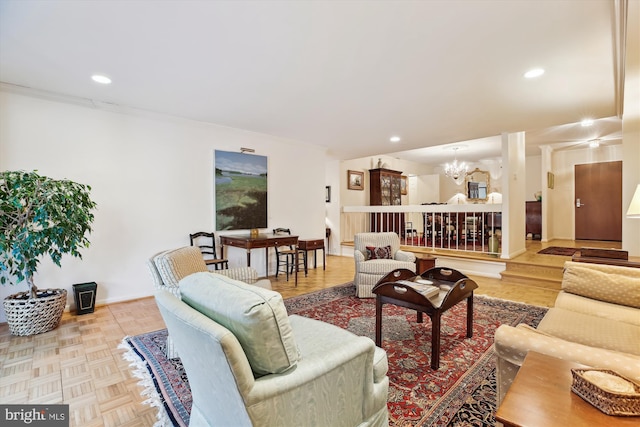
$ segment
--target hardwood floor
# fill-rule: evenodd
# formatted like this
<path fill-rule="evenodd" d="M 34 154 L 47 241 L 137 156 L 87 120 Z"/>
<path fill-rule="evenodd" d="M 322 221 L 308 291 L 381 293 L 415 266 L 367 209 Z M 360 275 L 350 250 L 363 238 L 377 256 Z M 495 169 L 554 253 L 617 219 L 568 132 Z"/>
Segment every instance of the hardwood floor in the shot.
<path fill-rule="evenodd" d="M 165 327 L 152 297 L 138 300 L 97 307 L 94 313 L 79 316 L 65 312 L 60 326 L 52 332 L 29 337 L 17 337 L 9 335 L 7 324 L 0 325 L 0 403 L 70 404 L 70 426 L 151 426 L 155 421 L 156 409 L 142 403 L 147 398 L 140 395 L 142 389 L 132 375 L 127 362 L 121 356 L 125 352 L 117 347 L 124 337 L 160 329 Z M 296 288 L 292 279 L 288 282 L 281 275 L 277 281 L 271 276 L 273 288 L 287 298 L 352 281 L 354 273 L 353 259 L 349 257 L 327 256 L 327 270 L 311 269 L 307 278 L 302 273 Z M 479 285 L 478 294 L 544 306 L 552 306 L 558 291 L 530 285 L 517 284 L 502 280 L 471 276 Z M 576 246 L 620 247 L 619 243 L 556 241 L 548 243 L 527 241 L 527 252 L 516 259 L 522 262 L 562 264 L 570 257 L 538 255 L 537 251 L 547 246 Z"/>

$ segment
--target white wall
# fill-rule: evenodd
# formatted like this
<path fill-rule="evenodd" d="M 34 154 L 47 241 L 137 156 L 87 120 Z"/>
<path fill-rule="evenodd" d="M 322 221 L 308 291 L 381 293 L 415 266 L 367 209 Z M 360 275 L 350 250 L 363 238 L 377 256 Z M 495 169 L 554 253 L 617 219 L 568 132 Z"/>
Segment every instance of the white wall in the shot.
<path fill-rule="evenodd" d="M 416 177 L 416 191 L 417 195 L 414 204 L 432 203 L 436 203 L 440 202 L 440 175 L 434 174 L 422 175 Z"/>
<path fill-rule="evenodd" d="M 336 159 L 327 159 L 325 166 L 326 185 L 331 186 L 331 201 L 325 204 L 325 226 L 330 228 L 331 232 L 326 250 L 330 254 L 340 254 L 340 221 L 341 203 L 340 203 L 342 191 L 340 175 L 340 161 Z"/>
<path fill-rule="evenodd" d="M 386 169 L 401 171 L 404 176 L 415 175 L 422 175 L 427 173 L 431 173 L 431 168 L 422 164 L 398 159 L 388 156 L 381 155 L 381 156 L 361 158 L 342 161 L 340 165 L 340 181 L 341 197 L 340 202 L 342 206 L 365 206 L 369 205 L 369 170 L 377 168 L 378 158 L 382 161 Z M 347 170 L 352 170 L 362 172 L 364 177 L 363 186 L 364 190 L 351 190 L 347 189 Z M 401 205 L 418 204 L 423 203 L 418 200 L 410 200 L 410 194 L 401 196 Z"/>
<path fill-rule="evenodd" d="M 468 171 L 471 172 L 477 169 L 484 171 L 488 171 L 490 176 L 489 183 L 489 192 L 502 192 L 502 185 L 501 181 L 502 173 L 501 159 L 486 159 L 475 163 L 468 163 Z M 459 184 L 444 175 L 444 171 L 442 167 L 437 167 L 433 170 L 440 175 L 440 202 L 446 202 L 451 199 L 457 194 L 466 194 L 465 182 L 464 180 Z"/>
<path fill-rule="evenodd" d="M 554 189 L 547 190 L 550 206 L 548 213 L 548 218 L 552 223 L 548 229 L 552 234 L 548 239 L 566 239 L 573 240 L 575 236 L 575 181 L 574 166 L 580 164 L 616 161 L 622 160 L 622 145 L 607 146 L 603 145 L 596 149 L 588 148 L 576 150 L 557 151 L 552 153 L 553 172 L 555 176 L 554 183 Z M 623 235 L 623 241 L 627 237 Z"/>
<path fill-rule="evenodd" d="M 65 255 L 60 269 L 49 260 L 44 260 L 34 280 L 39 287 L 67 288 L 70 303 L 73 299 L 72 284 L 93 281 L 98 283 L 97 303 L 113 302 L 151 295 L 154 290 L 144 262 L 157 251 L 189 245 L 188 234 L 197 230 L 214 230 L 213 165 L 213 150 L 239 151 L 240 147 L 255 148 L 256 154 L 268 157 L 268 227 L 286 226 L 301 237 L 325 237 L 325 178 L 324 149 L 250 132 L 152 114 L 125 114 L 14 93 L 0 92 L 0 170 L 37 170 L 42 174 L 57 178 L 66 178 L 91 185 L 93 198 L 98 205 L 89 249 L 83 251 L 83 261 Z M 246 256 L 243 250 L 230 248 L 227 253 L 231 266 L 246 265 Z M 252 264 L 263 276 L 265 268 L 264 250 L 253 250 Z M 23 290 L 22 286 L 0 287 L 0 297 Z"/>
<path fill-rule="evenodd" d="M 440 187 L 439 191 L 440 195 L 440 200 L 438 202 L 445 203 L 457 194 L 465 194 L 465 183 L 463 179 L 459 185 L 452 179 L 442 174 L 440 180 Z"/>
<path fill-rule="evenodd" d="M 526 175 L 525 188 L 525 201 L 535 201 L 534 193 L 543 190 L 541 186 L 541 166 L 542 156 L 529 156 L 525 158 Z"/>

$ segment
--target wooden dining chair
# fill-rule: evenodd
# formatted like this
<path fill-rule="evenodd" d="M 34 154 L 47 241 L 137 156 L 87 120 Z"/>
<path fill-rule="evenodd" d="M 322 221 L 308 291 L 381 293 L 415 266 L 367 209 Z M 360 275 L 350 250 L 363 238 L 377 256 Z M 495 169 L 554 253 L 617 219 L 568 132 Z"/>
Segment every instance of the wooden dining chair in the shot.
<path fill-rule="evenodd" d="M 221 270 L 229 268 L 227 259 L 218 258 L 216 253 L 215 234 L 207 232 L 197 232 L 189 235 L 191 246 L 197 246 L 200 250 L 207 266 L 213 265 L 215 270 Z"/>
<path fill-rule="evenodd" d="M 293 245 L 289 245 L 285 246 L 275 246 L 277 264 L 276 269 L 276 279 L 279 272 L 285 272 L 287 282 L 289 279 L 289 275 L 293 273 L 295 267 L 300 271 L 300 266 L 305 273 L 305 277 L 307 274 L 306 251 L 298 249 L 294 249 Z M 286 228 L 277 228 L 272 230 L 274 235 L 281 234 L 291 235 L 290 229 Z M 298 266 L 295 265 L 295 260 L 296 250 L 298 253 Z"/>

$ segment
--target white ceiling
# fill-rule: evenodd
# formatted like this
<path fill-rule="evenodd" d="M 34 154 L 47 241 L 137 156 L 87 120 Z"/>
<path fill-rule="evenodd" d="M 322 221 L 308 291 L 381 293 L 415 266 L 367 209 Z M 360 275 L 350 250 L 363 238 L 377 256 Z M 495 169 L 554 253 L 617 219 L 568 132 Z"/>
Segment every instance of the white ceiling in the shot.
<path fill-rule="evenodd" d="M 343 160 L 389 153 L 465 141 L 469 156 L 504 132 L 527 131 L 527 148 L 538 154 L 540 144 L 574 144 L 598 137 L 619 143 L 620 129 L 616 81 L 614 0 L 577 0 L 345 1 L 124 1 L 0 0 L 0 82 L 91 100 L 97 103 L 123 106 L 249 130 L 327 147 L 329 153 Z M 525 80 L 522 73 L 533 67 L 546 68 L 542 78 Z M 89 80 L 93 73 L 107 74 L 114 82 L 107 87 Z M 592 128 L 581 128 L 577 122 L 586 117 L 598 119 Z M 388 141 L 393 134 L 403 139 L 395 145 Z M 494 156 L 484 151 L 475 158 Z M 408 154 L 414 161 L 419 153 Z"/>

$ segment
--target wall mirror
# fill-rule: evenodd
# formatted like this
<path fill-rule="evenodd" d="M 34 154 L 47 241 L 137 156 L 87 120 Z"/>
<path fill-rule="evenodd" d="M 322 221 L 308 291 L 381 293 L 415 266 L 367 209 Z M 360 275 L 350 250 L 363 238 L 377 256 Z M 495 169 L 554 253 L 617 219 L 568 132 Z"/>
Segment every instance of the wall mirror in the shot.
<path fill-rule="evenodd" d="M 468 173 L 465 178 L 465 185 L 467 200 L 471 202 L 486 202 L 490 191 L 490 175 L 488 171 L 479 170 L 477 167 L 476 169 Z"/>

